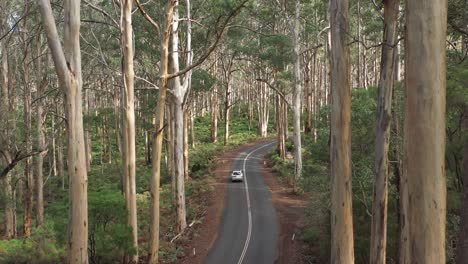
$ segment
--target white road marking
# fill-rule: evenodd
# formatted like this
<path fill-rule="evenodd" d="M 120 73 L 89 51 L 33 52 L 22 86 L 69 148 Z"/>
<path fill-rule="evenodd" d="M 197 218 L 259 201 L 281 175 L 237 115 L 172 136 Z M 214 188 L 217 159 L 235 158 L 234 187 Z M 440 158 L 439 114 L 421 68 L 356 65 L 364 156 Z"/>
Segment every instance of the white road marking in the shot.
<path fill-rule="evenodd" d="M 244 181 L 246 193 L 247 206 L 248 210 L 248 231 L 243 250 L 241 255 L 238 261 L 238 264 L 242 264 L 243 261 L 247 251 L 251 237 L 252 225 L 252 216 L 250 200 L 248 184 L 247 179 L 246 162 L 250 155 L 259 150 L 275 143 L 276 142 L 272 142 L 272 143 L 267 144 L 257 148 L 248 153 L 246 157 L 244 159 L 243 165 L 244 177 Z"/>

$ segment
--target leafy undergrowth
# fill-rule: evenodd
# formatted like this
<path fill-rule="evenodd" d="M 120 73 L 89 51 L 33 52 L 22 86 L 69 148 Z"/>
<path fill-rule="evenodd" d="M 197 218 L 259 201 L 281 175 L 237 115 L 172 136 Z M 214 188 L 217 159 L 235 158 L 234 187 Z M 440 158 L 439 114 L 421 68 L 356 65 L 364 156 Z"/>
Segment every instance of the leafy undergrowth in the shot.
<path fill-rule="evenodd" d="M 64 262 L 64 248 L 58 245 L 55 234 L 51 225 L 47 224 L 40 228 L 33 228 L 31 238 L 4 240 L 0 240 L 0 263 L 57 263 Z"/>

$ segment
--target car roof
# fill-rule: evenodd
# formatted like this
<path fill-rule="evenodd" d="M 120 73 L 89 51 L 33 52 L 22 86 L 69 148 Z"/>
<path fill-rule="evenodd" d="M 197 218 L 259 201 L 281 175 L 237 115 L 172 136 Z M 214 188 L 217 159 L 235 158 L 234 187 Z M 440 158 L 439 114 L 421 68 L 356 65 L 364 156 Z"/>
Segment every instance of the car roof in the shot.
<path fill-rule="evenodd" d="M 243 172 L 240 170 L 233 170 L 232 172 L 234 173 L 235 172 Z"/>

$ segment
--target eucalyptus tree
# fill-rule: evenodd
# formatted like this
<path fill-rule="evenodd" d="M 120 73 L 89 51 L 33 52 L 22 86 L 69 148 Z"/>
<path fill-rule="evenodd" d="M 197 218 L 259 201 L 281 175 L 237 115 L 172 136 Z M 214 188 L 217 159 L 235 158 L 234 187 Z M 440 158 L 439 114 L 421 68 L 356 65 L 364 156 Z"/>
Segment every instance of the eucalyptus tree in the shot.
<path fill-rule="evenodd" d="M 120 4 L 121 12 L 121 33 L 122 65 L 123 87 L 123 153 L 122 157 L 123 161 L 124 181 L 124 191 L 128 213 L 128 224 L 132 229 L 132 244 L 135 249 L 135 253 L 131 257 L 131 263 L 138 263 L 138 234 L 137 215 L 136 192 L 136 148 L 135 139 L 136 135 L 135 130 L 135 118 L 134 79 L 134 74 L 133 59 L 134 55 L 133 44 L 132 9 L 132 0 L 122 0 Z"/>
<path fill-rule="evenodd" d="M 155 126 L 153 136 L 153 154 L 151 180 L 151 190 L 150 225 L 150 239 L 148 245 L 148 263 L 158 263 L 160 222 L 160 176 L 162 148 L 164 125 L 164 119 L 166 104 L 166 95 L 168 82 L 169 68 L 170 40 L 172 32 L 172 24 L 174 13 L 175 5 L 174 1 L 168 1 L 166 9 L 165 21 L 163 27 L 161 45 L 161 78 L 160 87 L 155 119 Z"/>
<path fill-rule="evenodd" d="M 406 5 L 405 65 L 405 84 L 406 90 L 404 148 L 405 156 L 403 181 L 407 183 L 407 210 L 408 228 L 407 259 L 400 259 L 400 263 L 446 263 L 445 245 L 446 223 L 446 177 L 445 173 L 446 121 L 446 41 L 447 19 L 447 0 L 433 0 L 422 2 L 413 0 L 409 0 Z"/>
<path fill-rule="evenodd" d="M 48 84 L 47 75 L 47 71 L 43 71 L 43 64 L 47 65 L 47 60 L 42 60 L 43 55 L 42 52 L 42 32 L 39 32 L 36 38 L 36 52 L 34 55 L 36 58 L 36 81 L 37 95 L 35 100 L 36 108 L 36 124 L 37 136 L 36 145 L 37 149 L 46 149 L 46 144 L 44 122 L 45 124 L 44 105 L 45 101 L 43 97 Z M 44 225 L 44 196 L 43 192 L 44 186 L 43 170 L 44 156 L 44 152 L 37 155 L 35 163 L 36 179 L 35 183 L 36 187 L 36 226 L 39 227 Z"/>
<path fill-rule="evenodd" d="M 350 70 L 350 59 L 347 33 L 349 29 L 349 0 L 330 0 L 330 7 L 331 39 L 331 87 L 332 101 L 331 124 L 331 143 L 330 150 L 331 184 L 331 263 L 345 263 L 349 264 L 354 263 L 353 221 L 352 206 L 351 161 L 351 93 Z"/>
<path fill-rule="evenodd" d="M 68 151 L 67 155 L 68 165 L 70 204 L 67 248 L 68 252 L 67 263 L 88 263 L 88 225 L 87 178 L 82 109 L 82 84 L 80 38 L 80 0 L 65 0 L 64 5 L 64 43 L 62 47 L 51 5 L 50 0 L 38 0 L 39 8 L 50 51 L 54 62 L 60 88 L 65 100 L 65 109 L 67 121 Z"/>
<path fill-rule="evenodd" d="M 301 105 L 302 91 L 303 87 L 301 74 L 300 55 L 300 15 L 301 5 L 300 0 L 296 0 L 295 5 L 294 30 L 294 52 L 295 56 L 294 71 L 293 113 L 293 121 L 294 143 L 294 158 L 295 164 L 294 185 L 294 189 L 297 193 L 298 187 L 298 182 L 302 176 L 302 153 L 301 130 Z"/>
<path fill-rule="evenodd" d="M 8 45 L 8 38 L 0 39 L 0 50 L 1 62 L 0 73 L 1 71 L 0 80 L 0 87 L 1 91 L 0 96 L 0 141 L 2 157 L 0 160 L 0 164 L 2 165 L 2 169 L 8 165 L 9 161 L 6 157 L 5 152 L 8 151 L 5 147 L 10 145 L 9 138 L 10 132 L 9 123 L 10 125 L 9 104 L 9 78 Z M 5 232 L 4 236 L 7 240 L 13 238 L 15 228 L 14 224 L 13 195 L 11 180 L 11 173 L 7 172 L 4 177 L 0 178 L 0 182 L 5 199 L 4 210 L 4 228 Z M 8 31 L 8 20 L 4 12 L 0 12 L 0 30 L 2 36 Z M 3 11 L 9 10 L 8 6 L 4 3 L 0 5 Z"/>
<path fill-rule="evenodd" d="M 232 81 L 233 73 L 237 70 L 233 68 L 237 54 L 238 53 L 225 49 L 223 55 L 220 59 L 222 78 L 222 85 L 224 89 L 224 103 L 223 101 L 224 106 L 223 110 L 225 123 L 224 124 L 224 145 L 228 145 L 230 136 L 230 111 L 234 103 L 233 98 L 233 92 Z"/>
<path fill-rule="evenodd" d="M 24 137 L 26 152 L 32 152 L 32 139 L 31 135 L 32 117 L 32 80 L 28 62 L 32 56 L 30 56 L 30 44 L 29 39 L 31 30 L 28 26 L 28 20 L 31 16 L 26 16 L 23 20 L 20 40 L 23 50 L 23 54 L 21 67 L 23 72 L 23 102 L 24 106 L 23 111 L 23 119 L 25 130 L 25 139 Z M 34 183 L 31 157 L 25 158 L 25 175 L 24 202 L 23 229 L 24 235 L 28 237 L 31 235 L 33 208 L 33 187 Z M 24 14 L 29 13 L 30 3 L 25 2 L 24 9 Z"/>
<path fill-rule="evenodd" d="M 398 0 L 384 1 L 384 32 L 382 48 L 382 53 L 377 108 L 378 113 L 377 118 L 375 134 L 375 165 L 374 172 L 375 176 L 372 215 L 371 240 L 370 263 L 386 263 L 387 228 L 388 185 L 388 176 L 389 172 L 388 163 L 388 156 L 390 137 L 390 127 L 392 102 L 395 68 L 397 52 L 397 39 L 398 31 L 397 24 L 398 20 L 399 4 Z"/>
<path fill-rule="evenodd" d="M 184 106 L 186 98 L 190 90 L 192 70 L 190 70 L 184 76 L 182 82 L 180 76 L 176 76 L 172 79 L 173 85 L 171 92 L 174 105 L 174 128 L 173 132 L 174 146 L 174 168 L 176 187 L 177 231 L 181 232 L 187 227 L 186 218 L 185 191 L 184 155 Z M 169 62 L 171 66 L 170 73 L 177 73 L 180 71 L 179 32 L 180 28 L 179 23 L 179 1 L 175 0 L 172 21 L 171 35 L 170 52 Z M 193 59 L 193 53 L 191 45 L 191 12 L 190 0 L 186 0 L 187 17 L 186 18 L 187 24 L 186 45 L 186 56 L 185 63 L 191 66 Z"/>

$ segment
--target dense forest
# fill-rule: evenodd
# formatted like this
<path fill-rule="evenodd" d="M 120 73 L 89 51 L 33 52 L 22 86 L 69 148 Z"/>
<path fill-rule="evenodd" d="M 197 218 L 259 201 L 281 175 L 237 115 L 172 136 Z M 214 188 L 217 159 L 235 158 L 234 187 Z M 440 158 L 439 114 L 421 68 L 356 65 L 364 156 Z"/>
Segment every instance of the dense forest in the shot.
<path fill-rule="evenodd" d="M 207 0 L 203 1 L 155 0 L 7 0 L 0 3 L 0 263 L 183 263 L 190 263 L 191 249 L 185 246 L 203 236 L 198 228 L 207 220 L 211 194 L 217 187 L 212 184 L 218 155 L 249 143 L 270 139 L 276 146 L 266 157 L 279 182 L 293 194 L 307 200 L 304 225 L 294 238 L 302 242 L 301 263 L 468 263 L 468 0 L 368 0 Z"/>

